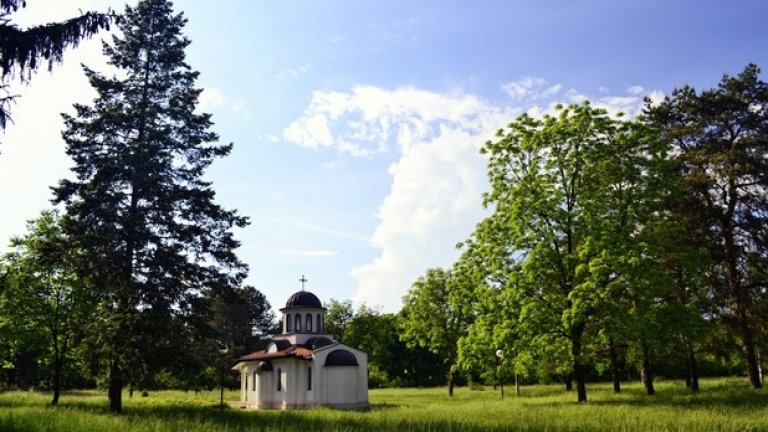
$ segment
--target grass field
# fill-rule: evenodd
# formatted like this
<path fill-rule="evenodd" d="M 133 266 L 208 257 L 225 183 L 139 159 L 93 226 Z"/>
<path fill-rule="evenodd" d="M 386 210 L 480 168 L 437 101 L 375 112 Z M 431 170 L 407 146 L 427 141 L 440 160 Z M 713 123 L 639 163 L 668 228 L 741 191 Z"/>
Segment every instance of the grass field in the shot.
<path fill-rule="evenodd" d="M 680 382 L 658 382 L 656 396 L 646 397 L 639 383 L 625 385 L 623 394 L 614 395 L 609 384 L 594 384 L 587 386 L 590 402 L 584 405 L 575 404 L 575 394 L 562 390 L 560 386 L 534 386 L 521 388 L 521 397 L 515 397 L 512 388 L 506 387 L 507 397 L 501 401 L 498 392 L 488 388 L 482 391 L 458 388 L 454 398 L 449 398 L 445 389 L 385 389 L 370 391 L 371 410 L 363 412 L 351 412 L 323 408 L 300 411 L 242 411 L 231 407 L 221 413 L 218 409 L 218 392 L 200 393 L 173 391 L 151 392 L 149 397 L 124 398 L 124 414 L 116 416 L 109 413 L 105 392 L 89 391 L 66 392 L 57 408 L 48 407 L 50 394 L 30 392 L 0 392 L 0 432 L 33 431 L 99 432 L 106 431 L 158 432 L 163 431 L 401 431 L 644 431 L 768 431 L 768 390 L 751 391 L 743 379 L 703 380 L 700 394 L 692 396 Z M 230 401 L 238 400 L 238 392 L 228 392 L 225 397 Z"/>

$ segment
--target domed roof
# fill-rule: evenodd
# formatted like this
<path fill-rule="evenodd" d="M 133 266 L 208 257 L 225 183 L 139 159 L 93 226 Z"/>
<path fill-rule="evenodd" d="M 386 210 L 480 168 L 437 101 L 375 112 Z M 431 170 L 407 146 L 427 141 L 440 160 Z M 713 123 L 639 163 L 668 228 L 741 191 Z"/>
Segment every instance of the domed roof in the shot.
<path fill-rule="evenodd" d="M 341 349 L 337 349 L 328 354 L 327 358 L 326 356 L 325 366 L 357 366 L 359 365 L 355 356 L 350 352 L 346 350 Z"/>
<path fill-rule="evenodd" d="M 286 303 L 285 308 L 322 308 L 322 304 L 318 297 L 312 293 L 308 291 L 299 291 L 290 296 Z"/>

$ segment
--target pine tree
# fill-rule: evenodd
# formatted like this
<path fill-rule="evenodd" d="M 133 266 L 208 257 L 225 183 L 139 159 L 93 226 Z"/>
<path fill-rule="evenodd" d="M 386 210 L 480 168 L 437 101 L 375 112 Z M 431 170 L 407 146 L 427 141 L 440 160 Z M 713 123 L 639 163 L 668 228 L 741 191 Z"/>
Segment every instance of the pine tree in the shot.
<path fill-rule="evenodd" d="M 28 81 L 32 72 L 36 70 L 41 64 L 47 62 L 49 70 L 57 63 L 61 63 L 65 49 L 76 46 L 81 40 L 92 36 L 102 29 L 109 29 L 110 23 L 117 16 L 110 12 L 106 13 L 89 12 L 62 22 L 45 24 L 25 29 L 20 29 L 12 23 L 10 15 L 26 5 L 26 0 L 0 0 L 0 74 L 3 83 L 0 89 L 6 90 L 5 80 L 16 73 L 23 82 Z M 16 96 L 8 95 L 0 98 L 0 130 L 4 129 L 10 119 L 8 106 Z"/>
<path fill-rule="evenodd" d="M 174 14 L 169 0 L 143 0 L 135 7 L 127 7 L 119 27 L 123 36 L 114 36 L 112 45 L 104 43 L 104 53 L 120 73 L 110 78 L 85 67 L 85 73 L 98 94 L 92 105 L 75 104 L 76 116 L 64 115 L 67 152 L 74 160 L 75 180 L 62 180 L 55 190 L 55 202 L 64 203 L 72 221 L 68 228 L 70 234 L 90 256 L 81 269 L 92 282 L 101 299 L 101 320 L 95 324 L 108 371 L 110 405 L 113 412 L 121 411 L 121 391 L 128 374 L 150 355 L 147 350 L 162 348 L 162 342 L 173 337 L 172 315 L 188 313 L 191 302 L 207 290 L 240 285 L 247 269 L 233 251 L 239 244 L 233 237 L 230 229 L 247 225 L 248 219 L 214 204 L 214 190 L 201 177 L 214 158 L 226 156 L 233 146 L 214 144 L 219 137 L 208 129 L 212 124 L 210 115 L 194 112 L 201 90 L 194 87 L 198 74 L 186 64 L 184 50 L 191 42 L 180 33 L 187 20 L 180 14 Z"/>
<path fill-rule="evenodd" d="M 684 211 L 678 211 L 680 218 L 688 218 L 701 228 L 711 259 L 709 275 L 711 299 L 718 315 L 739 337 L 750 383 L 753 388 L 762 387 L 757 344 L 761 316 L 758 305 L 765 300 L 766 284 L 764 275 L 768 272 L 768 121 L 768 83 L 760 79 L 760 68 L 750 63 L 738 76 L 724 75 L 717 88 L 698 92 L 690 86 L 679 88 L 659 106 L 647 108 L 646 113 L 649 122 L 660 129 L 673 148 L 688 198 Z"/>

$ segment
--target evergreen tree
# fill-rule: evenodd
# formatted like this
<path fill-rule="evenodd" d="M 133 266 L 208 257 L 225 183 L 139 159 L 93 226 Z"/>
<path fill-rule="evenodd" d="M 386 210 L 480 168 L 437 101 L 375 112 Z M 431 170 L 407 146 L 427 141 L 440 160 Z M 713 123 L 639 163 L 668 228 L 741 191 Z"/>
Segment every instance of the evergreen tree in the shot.
<path fill-rule="evenodd" d="M 104 44 L 104 53 L 120 73 L 110 78 L 85 67 L 85 73 L 98 94 L 92 105 L 75 105 L 76 116 L 64 116 L 67 152 L 74 160 L 75 180 L 62 180 L 55 190 L 55 202 L 64 203 L 72 221 L 67 228 L 71 236 L 88 253 L 88 262 L 79 270 L 87 275 L 100 299 L 100 321 L 94 324 L 98 329 L 98 341 L 108 372 L 110 407 L 114 413 L 122 410 L 121 390 L 137 359 L 147 358 L 149 350 L 174 337 L 173 314 L 185 314 L 206 290 L 239 286 L 247 269 L 233 251 L 240 244 L 233 237 L 231 228 L 246 226 L 247 219 L 214 203 L 214 190 L 201 176 L 215 158 L 228 155 L 232 145 L 216 145 L 217 135 L 209 130 L 212 124 L 210 115 L 194 112 L 201 90 L 194 87 L 198 75 L 185 61 L 184 49 L 191 43 L 181 32 L 186 20 L 182 14 L 174 14 L 169 0 L 143 0 L 135 7 L 127 7 L 119 26 L 123 36 L 114 36 L 112 44 Z"/>
<path fill-rule="evenodd" d="M 700 92 L 687 85 L 678 89 L 658 107 L 648 107 L 646 114 L 649 122 L 660 129 L 675 151 L 676 159 L 689 201 L 681 216 L 693 220 L 701 229 L 711 257 L 710 283 L 711 297 L 719 315 L 740 337 L 750 383 L 755 389 L 762 386 L 756 345 L 759 333 L 759 304 L 765 301 L 766 280 L 763 276 L 768 270 L 768 130 L 768 84 L 759 77 L 760 69 L 751 63 L 737 76 L 724 76 L 717 88 Z"/>
<path fill-rule="evenodd" d="M 80 16 L 61 22 L 41 25 L 22 30 L 12 23 L 10 15 L 26 5 L 26 0 L 0 0 L 0 64 L 2 83 L 16 72 L 23 82 L 28 80 L 31 74 L 35 70 L 43 63 L 47 62 L 49 71 L 53 65 L 62 61 L 64 49 L 75 47 L 82 39 L 90 37 L 103 29 L 109 29 L 109 25 L 115 15 L 107 13 L 88 12 Z M 10 117 L 8 110 L 8 106 L 15 96 L 0 97 L 0 130 L 5 129 Z M 3 83 L 0 88 L 5 90 L 7 86 Z"/>

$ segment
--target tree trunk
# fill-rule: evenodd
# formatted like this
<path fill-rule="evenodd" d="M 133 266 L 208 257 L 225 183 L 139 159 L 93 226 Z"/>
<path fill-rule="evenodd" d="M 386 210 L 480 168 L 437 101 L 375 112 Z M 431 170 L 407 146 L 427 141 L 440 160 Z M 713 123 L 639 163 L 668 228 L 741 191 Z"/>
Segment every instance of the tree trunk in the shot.
<path fill-rule="evenodd" d="M 118 414 L 122 412 L 122 390 L 123 384 L 120 376 L 118 360 L 113 360 L 110 370 L 108 395 L 110 403 L 110 412 Z"/>
<path fill-rule="evenodd" d="M 649 348 L 646 342 L 642 342 L 642 349 L 643 355 L 641 371 L 641 378 L 645 387 L 647 396 L 654 395 L 655 391 L 653 381 L 653 375 L 651 367 L 650 355 Z"/>
<path fill-rule="evenodd" d="M 621 391 L 620 374 L 618 360 L 618 356 L 615 344 L 612 339 L 609 342 L 610 359 L 611 375 L 612 375 L 613 387 L 615 393 L 620 393 Z"/>
<path fill-rule="evenodd" d="M 132 379 L 129 384 L 129 398 L 131 398 L 133 397 L 134 389 L 134 384 Z"/>
<path fill-rule="evenodd" d="M 728 218 L 724 225 L 725 246 L 728 280 L 729 287 L 735 301 L 736 323 L 737 330 L 742 340 L 742 350 L 746 363 L 750 385 L 754 390 L 762 387 L 755 349 L 755 339 L 748 312 L 749 296 L 747 291 L 741 282 L 741 276 L 738 264 L 738 249 L 735 244 L 733 229 L 730 225 L 731 216 L 736 203 L 731 202 L 729 206 Z M 733 180 L 729 186 L 734 189 Z"/>
<path fill-rule="evenodd" d="M 52 406 L 57 406 L 59 399 L 62 385 L 63 363 L 63 358 L 58 352 L 54 354 L 54 365 L 53 388 L 53 397 L 51 403 Z"/>
<path fill-rule="evenodd" d="M 741 331 L 742 343 L 742 349 L 747 365 L 747 371 L 751 387 L 754 389 L 762 388 L 762 382 L 755 348 L 754 335 L 746 317 L 740 317 L 739 321 L 739 326 Z"/>
<path fill-rule="evenodd" d="M 698 370 L 694 351 L 692 347 L 688 349 L 687 364 L 687 368 L 686 385 L 694 392 L 698 392 L 699 390 Z"/>
<path fill-rule="evenodd" d="M 580 403 L 587 402 L 587 398 L 585 382 L 585 372 L 581 357 L 581 347 L 582 337 L 585 325 L 581 323 L 571 327 L 571 333 L 573 365 L 573 377 L 576 383 L 577 397 L 577 401 Z"/>
<path fill-rule="evenodd" d="M 454 375 L 453 371 L 449 371 L 448 374 L 448 386 L 449 396 L 453 398 L 454 392 L 455 382 Z"/>
<path fill-rule="evenodd" d="M 573 380 L 572 375 L 567 375 L 565 378 L 565 387 L 566 391 L 572 391 L 573 389 Z"/>

